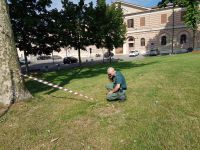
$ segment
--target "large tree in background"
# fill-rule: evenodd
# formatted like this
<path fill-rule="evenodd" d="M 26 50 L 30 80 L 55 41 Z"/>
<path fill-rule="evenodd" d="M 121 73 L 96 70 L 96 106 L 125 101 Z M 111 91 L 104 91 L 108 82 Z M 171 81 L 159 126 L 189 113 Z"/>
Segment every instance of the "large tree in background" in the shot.
<path fill-rule="evenodd" d="M 61 41 L 60 36 L 64 33 L 62 32 L 61 32 L 60 28 L 62 24 L 62 20 L 60 12 L 56 9 L 53 9 L 53 10 L 43 13 L 42 13 L 39 15 L 38 16 L 39 19 L 37 25 L 37 30 L 33 33 L 35 37 L 34 46 L 35 44 L 34 50 L 35 50 L 33 54 L 49 54 L 53 52 L 53 51 L 57 51 L 59 52 L 61 47 L 63 47 L 64 43 Z"/>
<path fill-rule="evenodd" d="M 107 48 L 109 53 L 109 56 L 111 56 L 110 52 L 115 48 L 119 47 L 124 44 L 123 43 L 125 39 L 126 29 L 123 19 L 123 12 L 121 8 L 121 4 L 119 3 L 115 3 L 109 6 L 110 5 L 106 5 L 105 0 L 98 0 L 97 2 L 95 22 L 96 24 L 95 41 L 95 45 L 99 48 Z M 111 62 L 111 57 L 110 58 L 110 64 Z"/>
<path fill-rule="evenodd" d="M 81 50 L 86 50 L 86 46 L 93 44 L 92 41 L 92 31 L 90 28 L 91 24 L 92 25 L 91 21 L 93 20 L 93 10 L 94 12 L 93 4 L 91 3 L 88 5 L 87 6 L 84 2 L 84 0 L 80 0 L 78 4 L 74 4 L 74 3 L 68 0 L 62 0 L 63 7 L 64 9 L 62 13 L 63 20 L 66 20 L 63 22 L 63 26 L 62 28 L 65 33 L 63 37 L 62 37 L 64 42 L 66 43 L 66 47 L 68 45 L 78 51 L 79 64 L 81 65 Z M 68 38 L 68 40 L 65 39 Z"/>
<path fill-rule="evenodd" d="M 105 44 L 105 35 L 106 37 L 105 29 L 107 25 L 105 21 L 106 17 L 107 6 L 105 0 L 97 0 L 97 5 L 95 9 L 94 26 L 94 31 L 93 31 L 95 35 L 94 40 L 95 40 L 95 44 L 97 47 L 98 48 L 103 48 L 105 47 L 104 42 Z"/>
<path fill-rule="evenodd" d="M 9 104 L 16 101 L 21 100 L 27 99 L 31 97 L 30 93 L 25 89 L 24 83 L 20 75 L 20 68 L 16 49 L 13 35 L 11 27 L 10 19 L 8 13 L 5 0 L 1 0 L 0 3 L 0 71 L 0 83 L 1 87 L 0 94 L 0 102 L 5 104 Z"/>
<path fill-rule="evenodd" d="M 165 7 L 170 3 L 174 4 L 173 5 L 173 19 L 174 17 L 174 7 L 176 6 L 185 7 L 186 9 L 186 13 L 184 17 L 184 21 L 187 27 L 189 27 L 193 32 L 193 49 L 195 48 L 195 44 L 196 32 L 198 28 L 198 24 L 200 23 L 200 17 L 199 4 L 200 4 L 199 0 L 163 0 L 158 3 L 159 8 L 160 7 Z M 174 18 L 173 21 L 174 23 Z"/>
<path fill-rule="evenodd" d="M 60 13 L 56 10 L 48 11 L 47 9 L 52 4 L 51 0 L 25 0 L 27 1 L 21 0 L 8 0 L 9 2 L 11 21 L 15 37 L 16 44 L 17 48 L 19 48 L 20 51 L 24 51 L 25 60 L 27 63 L 27 56 L 30 54 L 48 54 L 52 53 L 53 50 L 59 51 L 62 45 L 59 39 L 59 25 L 57 21 L 60 17 L 59 18 Z M 28 64 L 26 63 L 27 72 L 29 72 L 28 68 Z"/>
<path fill-rule="evenodd" d="M 44 13 L 40 14 L 39 17 L 39 21 L 38 23 L 36 32 L 34 32 L 35 37 L 36 37 L 34 45 L 36 46 L 34 47 L 36 54 L 42 55 L 40 54 L 46 54 L 48 55 L 53 54 L 54 51 L 59 52 L 60 52 L 62 47 L 64 47 L 66 44 L 67 43 L 63 41 L 63 38 L 62 38 L 65 33 L 62 29 L 61 27 L 62 27 L 63 20 L 61 12 L 56 9 L 54 9 Z M 65 36 L 65 40 L 67 37 L 69 36 Z M 52 58 L 54 62 L 54 57 L 52 57 Z"/>

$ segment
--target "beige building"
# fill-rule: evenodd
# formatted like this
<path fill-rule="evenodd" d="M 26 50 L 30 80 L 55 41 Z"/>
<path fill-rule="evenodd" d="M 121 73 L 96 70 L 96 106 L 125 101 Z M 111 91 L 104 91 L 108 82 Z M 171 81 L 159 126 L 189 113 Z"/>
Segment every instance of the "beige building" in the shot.
<path fill-rule="evenodd" d="M 160 51 L 160 53 L 170 53 L 172 48 L 173 23 L 173 11 L 172 7 L 162 8 L 148 8 L 132 4 L 121 2 L 122 7 L 124 14 L 124 20 L 127 26 L 127 38 L 122 48 L 115 49 L 115 54 L 128 54 L 130 50 L 138 50 L 142 54 L 147 53 L 153 49 Z M 188 48 L 192 47 L 192 39 L 193 35 L 191 30 L 186 27 L 183 20 L 183 17 L 185 13 L 185 8 L 175 8 L 174 19 L 174 52 L 177 53 L 186 51 Z M 200 25 L 196 36 L 195 44 L 197 49 L 200 49 Z"/>

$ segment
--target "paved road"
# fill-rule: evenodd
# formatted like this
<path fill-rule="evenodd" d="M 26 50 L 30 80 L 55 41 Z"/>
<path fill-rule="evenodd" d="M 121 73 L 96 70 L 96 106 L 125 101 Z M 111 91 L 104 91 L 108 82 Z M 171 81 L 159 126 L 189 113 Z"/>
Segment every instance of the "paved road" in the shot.
<path fill-rule="evenodd" d="M 74 64 L 63 64 L 63 60 L 61 59 L 57 60 L 56 59 L 53 63 L 53 60 L 40 60 L 34 63 L 32 63 L 29 65 L 30 69 L 30 71 L 34 72 L 47 71 L 51 71 L 63 69 L 66 69 L 78 67 L 79 65 L 78 63 Z M 100 58 L 82 58 L 82 66 L 87 66 L 97 64 L 103 63 L 103 58 L 99 57 Z M 135 60 L 142 59 L 145 58 L 141 55 L 140 55 L 136 57 L 130 57 L 127 55 L 115 55 L 112 61 L 130 61 Z M 25 67 L 23 64 L 22 68 L 22 72 L 25 72 Z M 109 60 L 108 59 L 104 59 L 104 62 L 109 62 Z"/>
<path fill-rule="evenodd" d="M 117 60 L 118 59 L 125 61 L 130 61 L 135 60 L 142 59 L 145 57 L 141 55 L 134 57 L 129 57 L 129 55 L 116 55 L 114 56 Z"/>

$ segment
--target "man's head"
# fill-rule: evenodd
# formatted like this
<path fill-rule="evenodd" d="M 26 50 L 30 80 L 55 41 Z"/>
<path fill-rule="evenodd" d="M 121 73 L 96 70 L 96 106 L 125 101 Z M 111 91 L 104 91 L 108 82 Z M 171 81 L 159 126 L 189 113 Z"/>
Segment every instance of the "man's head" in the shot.
<path fill-rule="evenodd" d="M 115 76 L 115 72 L 116 72 L 114 68 L 113 67 L 109 67 L 107 70 L 107 73 L 110 79 L 111 78 L 114 76 Z"/>

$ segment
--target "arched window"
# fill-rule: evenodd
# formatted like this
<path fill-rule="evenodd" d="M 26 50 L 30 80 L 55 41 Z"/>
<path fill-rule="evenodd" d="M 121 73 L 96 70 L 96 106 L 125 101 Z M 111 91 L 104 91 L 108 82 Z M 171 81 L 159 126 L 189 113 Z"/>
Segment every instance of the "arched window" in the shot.
<path fill-rule="evenodd" d="M 182 44 L 186 43 L 187 39 L 187 38 L 186 34 L 182 34 L 180 38 L 180 44 Z"/>
<path fill-rule="evenodd" d="M 167 44 L 167 40 L 166 36 L 162 36 L 161 39 L 161 45 L 166 45 Z"/>
<path fill-rule="evenodd" d="M 145 46 L 145 39 L 143 38 L 141 38 L 141 46 Z"/>

